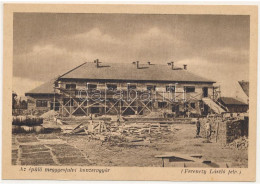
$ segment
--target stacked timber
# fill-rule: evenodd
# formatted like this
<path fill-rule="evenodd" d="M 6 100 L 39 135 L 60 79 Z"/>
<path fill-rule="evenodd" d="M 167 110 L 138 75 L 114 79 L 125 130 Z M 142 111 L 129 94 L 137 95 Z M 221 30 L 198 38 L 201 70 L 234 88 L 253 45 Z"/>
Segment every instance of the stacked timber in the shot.
<path fill-rule="evenodd" d="M 12 125 L 23 126 L 23 125 L 26 126 L 34 126 L 41 125 L 43 122 L 43 118 L 41 118 L 33 116 L 13 116 L 12 123 Z"/>
<path fill-rule="evenodd" d="M 151 143 L 151 141 L 160 139 L 164 136 L 176 131 L 172 124 L 162 123 L 142 123 L 138 122 L 138 123 L 131 122 L 103 121 L 99 121 L 91 120 L 87 123 L 81 123 L 77 126 L 68 132 L 64 130 L 63 133 L 76 134 L 84 134 L 89 136 L 93 139 L 97 139 L 103 142 L 108 142 L 111 144 L 121 144 L 129 146 L 145 146 Z"/>
<path fill-rule="evenodd" d="M 219 122 L 218 138 L 219 142 L 223 145 L 226 145 L 232 143 L 234 140 L 239 139 L 244 136 L 244 132 L 243 125 L 244 124 L 247 122 L 244 120 L 225 120 L 220 123 Z"/>
<path fill-rule="evenodd" d="M 42 123 L 43 125 L 43 118 L 32 116 L 13 116 L 12 121 L 12 132 L 15 133 L 33 133 L 31 132 L 41 133 L 43 130 Z"/>

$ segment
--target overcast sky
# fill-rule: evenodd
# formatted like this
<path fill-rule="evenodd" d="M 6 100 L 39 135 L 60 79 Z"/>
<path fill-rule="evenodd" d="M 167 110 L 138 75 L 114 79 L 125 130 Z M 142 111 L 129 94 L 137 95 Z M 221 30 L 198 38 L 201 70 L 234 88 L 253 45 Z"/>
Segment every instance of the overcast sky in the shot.
<path fill-rule="evenodd" d="M 165 64 L 171 61 L 175 61 L 176 65 L 188 64 L 188 70 L 202 76 L 216 81 L 222 85 L 223 95 L 230 96 L 234 96 L 236 91 L 231 88 L 238 80 L 248 80 L 249 76 L 249 58 L 250 16 L 218 15 L 154 15 L 120 14 L 80 14 L 32 13 L 14 13 L 14 68 L 13 90 L 21 94 L 54 77 L 86 61 L 92 61 L 97 58 L 104 62 L 124 62 L 129 63 L 134 61 L 158 63 Z"/>

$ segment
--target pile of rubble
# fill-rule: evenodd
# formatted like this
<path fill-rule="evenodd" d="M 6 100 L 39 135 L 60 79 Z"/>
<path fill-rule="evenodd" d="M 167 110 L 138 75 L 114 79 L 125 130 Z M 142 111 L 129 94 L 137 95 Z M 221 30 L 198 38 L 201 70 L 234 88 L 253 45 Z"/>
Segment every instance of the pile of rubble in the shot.
<path fill-rule="evenodd" d="M 248 143 L 248 138 L 244 136 L 242 137 L 241 137 L 238 139 L 237 139 L 230 143 L 226 145 L 227 147 L 234 148 L 240 150 L 248 149 L 249 141 Z"/>

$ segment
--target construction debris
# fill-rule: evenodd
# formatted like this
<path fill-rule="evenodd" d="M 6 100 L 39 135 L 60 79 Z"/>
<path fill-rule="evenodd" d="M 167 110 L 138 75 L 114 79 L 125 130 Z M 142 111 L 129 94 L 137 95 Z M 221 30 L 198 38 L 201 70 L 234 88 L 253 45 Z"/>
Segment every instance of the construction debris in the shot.
<path fill-rule="evenodd" d="M 235 140 L 232 142 L 226 145 L 226 147 L 234 148 L 240 150 L 248 149 L 249 142 L 248 141 L 248 137 L 247 139 L 244 135 L 244 137 L 240 137 L 240 138 Z"/>
<path fill-rule="evenodd" d="M 58 113 L 56 111 L 52 110 L 49 111 L 41 115 L 40 117 L 46 120 L 48 120 L 52 119 L 58 115 Z"/>
<path fill-rule="evenodd" d="M 81 117 L 74 116 L 70 118 L 58 117 L 55 111 L 50 111 L 37 118 L 31 120 L 27 117 L 18 117 L 14 118 L 13 132 L 19 133 L 22 132 L 30 133 L 28 132 L 42 133 L 63 132 L 61 133 L 71 135 L 75 134 L 86 135 L 91 139 L 95 140 L 99 140 L 103 143 L 108 142 L 113 145 L 140 146 L 146 146 L 158 140 L 163 140 L 167 142 L 164 138 L 178 130 L 174 124 L 193 124 L 198 119 L 192 118 L 171 118 L 165 115 L 165 111 L 152 112 L 145 116 L 140 115 L 122 116 L 112 115 L 92 117 L 93 116 L 79 116 Z M 247 143 L 243 139 L 242 143 L 236 143 L 236 141 L 232 142 L 242 136 L 246 131 L 240 131 L 244 129 L 248 126 L 244 116 L 238 115 L 228 116 L 227 112 L 224 116 L 212 114 L 200 119 L 201 123 L 201 136 L 205 138 L 205 123 L 210 121 L 211 129 L 210 138 L 201 142 L 208 143 L 219 142 L 224 145 L 229 144 L 230 147 L 241 147 L 241 149 L 247 148 Z M 42 126 L 32 122 L 34 121 L 32 120 L 41 121 L 45 120 Z M 30 126 L 25 125 L 25 121 L 30 124 Z M 36 126 L 31 126 L 33 124 Z"/>
<path fill-rule="evenodd" d="M 147 122 L 145 123 L 126 121 L 121 122 L 116 120 L 115 118 L 110 118 L 117 121 L 108 121 L 100 120 L 94 119 L 96 120 L 83 121 L 83 123 L 79 123 L 75 125 L 64 125 L 60 126 L 64 134 L 76 134 L 89 135 L 91 139 L 99 140 L 102 142 L 109 142 L 112 144 L 122 144 L 128 146 L 145 146 L 150 144 L 154 140 L 158 139 L 163 135 L 167 135 L 177 130 L 172 125 L 164 122 L 151 123 Z"/>

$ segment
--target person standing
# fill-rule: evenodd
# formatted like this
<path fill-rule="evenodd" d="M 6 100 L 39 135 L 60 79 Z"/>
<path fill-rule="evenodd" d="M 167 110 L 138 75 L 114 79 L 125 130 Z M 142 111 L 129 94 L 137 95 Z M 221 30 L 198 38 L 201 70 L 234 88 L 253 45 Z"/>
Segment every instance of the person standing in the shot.
<path fill-rule="evenodd" d="M 196 122 L 195 122 L 197 130 L 196 131 L 196 137 L 199 137 L 201 124 L 199 120 L 199 118 L 197 118 Z"/>
<path fill-rule="evenodd" d="M 187 110 L 187 117 L 190 118 L 190 112 L 191 111 Z"/>
<path fill-rule="evenodd" d="M 205 125 L 206 135 L 206 137 L 209 141 L 211 134 L 211 125 L 209 120 L 208 120 Z"/>

